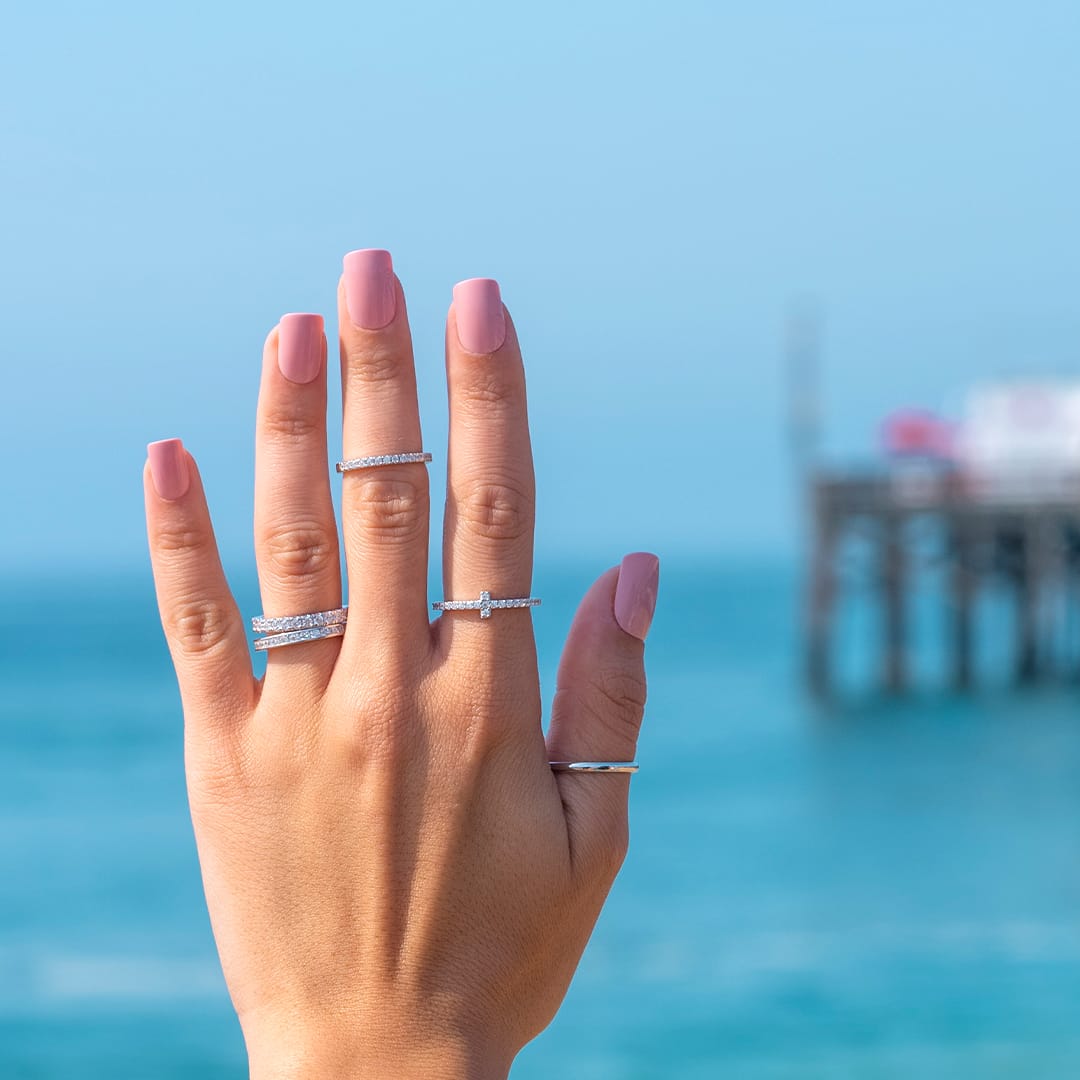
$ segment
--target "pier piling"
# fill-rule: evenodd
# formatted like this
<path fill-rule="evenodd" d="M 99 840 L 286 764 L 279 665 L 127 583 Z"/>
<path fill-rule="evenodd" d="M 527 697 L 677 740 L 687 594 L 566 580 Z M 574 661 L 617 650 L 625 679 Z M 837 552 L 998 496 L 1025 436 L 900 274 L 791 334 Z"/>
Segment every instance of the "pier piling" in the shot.
<path fill-rule="evenodd" d="M 992 580 L 1010 589 L 1014 607 L 1013 679 L 1024 686 L 1060 674 L 1070 676 L 1068 643 L 1058 640 L 1070 623 L 1049 600 L 1065 598 L 1080 609 L 1078 589 L 1066 586 L 1080 561 L 1080 500 L 1064 489 L 1041 497 L 1022 491 L 1014 498 L 985 499 L 954 471 L 942 469 L 935 472 L 894 470 L 880 473 L 817 472 L 810 477 L 811 542 L 806 593 L 806 677 L 811 692 L 827 698 L 836 684 L 832 638 L 848 584 L 837 564 L 848 535 L 870 536 L 877 546 L 871 578 L 880 615 L 879 684 L 888 694 L 902 693 L 912 685 L 912 638 L 907 612 L 926 557 L 913 537 L 912 523 L 929 524 L 929 533 L 940 538 L 937 558 L 945 559 L 943 613 L 949 650 L 948 683 L 959 692 L 974 688 L 977 673 L 975 615 L 978 592 Z"/>

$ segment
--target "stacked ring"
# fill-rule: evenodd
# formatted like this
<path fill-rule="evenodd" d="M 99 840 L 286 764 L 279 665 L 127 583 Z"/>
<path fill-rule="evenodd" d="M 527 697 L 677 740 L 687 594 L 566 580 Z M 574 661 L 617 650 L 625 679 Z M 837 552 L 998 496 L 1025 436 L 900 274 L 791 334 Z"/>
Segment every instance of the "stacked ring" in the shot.
<path fill-rule="evenodd" d="M 347 621 L 348 607 L 321 612 L 272 618 L 261 616 L 252 619 L 252 628 L 253 632 L 270 634 L 343 624 Z"/>
<path fill-rule="evenodd" d="M 266 633 L 264 637 L 254 640 L 255 651 L 265 651 L 273 648 L 344 635 L 347 622 L 348 609 L 344 607 L 327 611 L 280 617 L 259 616 L 252 619 L 252 630 L 258 633 Z"/>

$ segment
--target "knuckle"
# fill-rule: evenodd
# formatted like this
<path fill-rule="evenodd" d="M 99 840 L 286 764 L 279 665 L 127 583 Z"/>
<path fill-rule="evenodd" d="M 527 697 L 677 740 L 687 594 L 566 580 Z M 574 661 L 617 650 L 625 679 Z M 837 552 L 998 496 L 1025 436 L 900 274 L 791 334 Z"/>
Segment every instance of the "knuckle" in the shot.
<path fill-rule="evenodd" d="M 609 711 L 635 724 L 639 722 L 644 710 L 647 694 L 646 680 L 643 670 L 625 667 L 618 668 L 599 668 L 593 675 L 594 684 L 598 697 L 609 707 Z"/>
<path fill-rule="evenodd" d="M 518 386 L 507 378 L 506 372 L 493 365 L 477 365 L 457 388 L 455 404 L 470 412 L 480 413 L 486 422 L 519 413 L 522 407 L 522 398 Z"/>
<path fill-rule="evenodd" d="M 230 641 L 232 625 L 229 615 L 215 602 L 208 600 L 185 600 L 171 606 L 166 616 L 166 630 L 175 647 L 187 656 L 204 656 L 222 649 Z"/>
<path fill-rule="evenodd" d="M 316 436 L 321 436 L 324 422 L 320 415 L 281 407 L 271 406 L 264 411 L 261 420 L 263 433 L 272 438 L 283 441 L 296 441 L 307 440 Z"/>
<path fill-rule="evenodd" d="M 399 380 L 403 373 L 403 356 L 400 348 L 395 342 L 379 339 L 366 341 L 362 345 L 354 342 L 346 348 L 347 374 L 362 383 L 375 386 Z"/>
<path fill-rule="evenodd" d="M 161 525 L 155 533 L 155 547 L 157 552 L 165 557 L 176 556 L 184 556 L 204 550 L 210 542 L 210 537 L 206 528 L 189 522 L 179 521 Z"/>
<path fill-rule="evenodd" d="M 600 738 L 614 747 L 633 746 L 636 742 L 646 702 L 646 683 L 643 671 L 598 668 L 591 676 L 589 684 L 583 688 L 563 686 L 556 690 L 554 708 L 579 717 L 595 729 Z"/>
<path fill-rule="evenodd" d="M 268 569 L 278 577 L 287 579 L 321 575 L 338 565 L 337 535 L 319 523 L 292 523 L 286 528 L 270 530 L 262 537 L 261 548 L 265 554 Z"/>
<path fill-rule="evenodd" d="M 448 734 L 457 767 L 465 773 L 480 773 L 492 757 L 507 747 L 518 745 L 521 727 L 514 714 L 521 709 L 521 702 L 511 693 L 496 693 L 486 698 L 462 698 L 449 713 L 453 718 L 453 728 Z M 539 707 L 537 707 L 537 724 L 539 724 Z"/>
<path fill-rule="evenodd" d="M 416 758 L 416 749 L 419 738 L 416 707 L 410 693 L 400 687 L 379 693 L 372 686 L 355 695 L 351 694 L 348 706 L 335 714 L 337 719 L 328 724 L 334 740 L 354 764 L 362 768 L 370 767 L 384 775 L 400 775 L 405 767 Z"/>
<path fill-rule="evenodd" d="M 428 507 L 429 498 L 426 473 L 420 473 L 420 480 L 413 480 L 403 475 L 391 477 L 384 475 L 357 476 L 354 497 L 362 527 L 366 534 L 385 540 L 412 539 L 427 531 Z"/>
<path fill-rule="evenodd" d="M 466 486 L 455 497 L 457 515 L 470 530 L 485 539 L 497 541 L 517 541 L 529 536 L 533 527 L 535 502 L 531 485 L 508 480 L 475 482 Z"/>
<path fill-rule="evenodd" d="M 242 799 L 251 784 L 254 771 L 252 754 L 245 737 L 231 727 L 219 726 L 203 732 L 202 736 L 189 750 L 187 760 L 188 779 L 192 790 L 192 809 L 204 812 L 208 803 L 212 806 L 224 806 Z"/>
<path fill-rule="evenodd" d="M 353 732 L 357 752 L 361 753 L 366 761 L 389 768 L 396 773 L 407 758 L 407 747 L 409 743 L 410 723 L 410 713 L 406 710 L 397 710 L 387 701 L 365 709 L 360 718 L 360 723 Z"/>
<path fill-rule="evenodd" d="M 246 763 L 245 779 L 253 793 L 294 792 L 301 790 L 320 766 L 320 736 L 322 725 L 322 715 L 317 705 L 296 708 L 295 698 L 289 695 L 293 703 L 285 714 L 276 701 L 267 711 L 277 721 L 267 725 L 260 725 L 256 737 L 251 737 L 250 758 Z M 290 716 L 290 722 L 282 722 L 282 715 Z"/>

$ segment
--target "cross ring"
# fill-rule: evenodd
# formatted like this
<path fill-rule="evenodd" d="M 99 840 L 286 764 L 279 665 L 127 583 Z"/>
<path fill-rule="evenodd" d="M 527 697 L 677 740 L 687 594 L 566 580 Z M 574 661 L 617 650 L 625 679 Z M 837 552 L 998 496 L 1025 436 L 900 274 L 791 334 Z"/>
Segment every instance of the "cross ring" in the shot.
<path fill-rule="evenodd" d="M 479 610 L 481 619 L 488 619 L 494 609 L 527 608 L 538 606 L 542 601 L 538 598 L 520 598 L 492 599 L 490 591 L 482 591 L 478 600 L 449 600 L 432 603 L 433 610 L 449 611 Z"/>

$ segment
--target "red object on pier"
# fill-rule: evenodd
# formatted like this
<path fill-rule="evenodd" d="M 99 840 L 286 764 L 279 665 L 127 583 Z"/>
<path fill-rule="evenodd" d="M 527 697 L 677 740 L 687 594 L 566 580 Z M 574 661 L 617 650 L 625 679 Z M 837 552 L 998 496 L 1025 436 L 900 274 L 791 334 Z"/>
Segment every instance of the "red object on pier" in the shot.
<path fill-rule="evenodd" d="M 881 427 L 881 442 L 886 452 L 892 456 L 935 458 L 950 458 L 953 452 L 954 434 L 952 425 L 927 410 L 905 409 L 895 411 L 884 420 Z"/>

